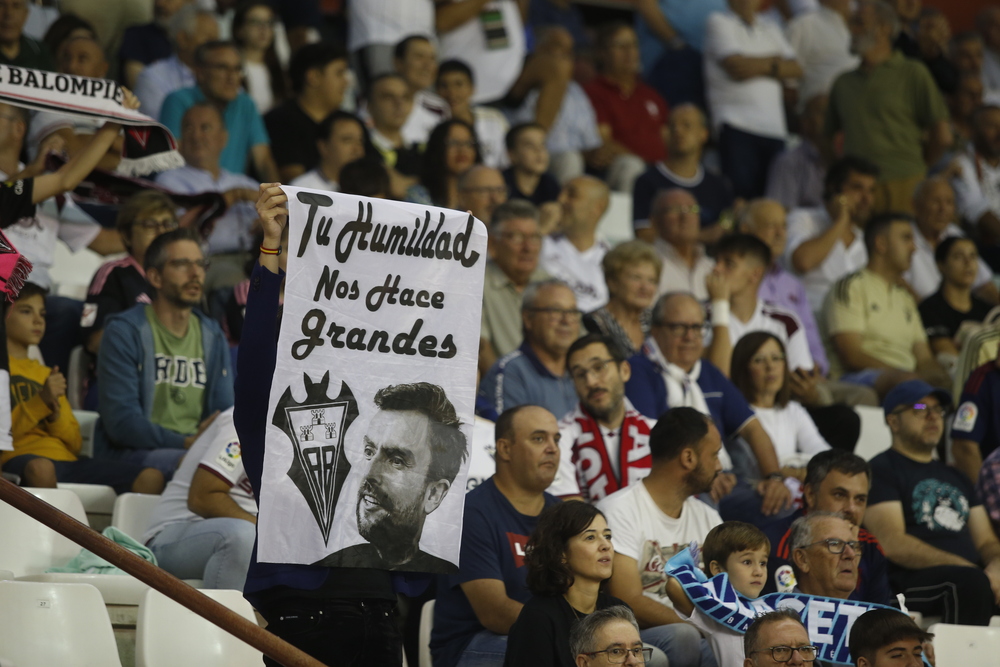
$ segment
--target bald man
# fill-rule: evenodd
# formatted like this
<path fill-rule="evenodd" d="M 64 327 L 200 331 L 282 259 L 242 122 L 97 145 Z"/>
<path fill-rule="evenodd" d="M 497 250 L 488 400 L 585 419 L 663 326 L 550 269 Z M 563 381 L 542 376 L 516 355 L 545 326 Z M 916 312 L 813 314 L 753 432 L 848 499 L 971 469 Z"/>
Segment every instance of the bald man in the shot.
<path fill-rule="evenodd" d="M 935 176 L 925 180 L 916 189 L 913 196 L 915 217 L 913 228 L 916 250 L 912 258 L 910 269 L 902 276 L 920 301 L 938 290 L 942 278 L 935 261 L 935 250 L 939 243 L 948 237 L 965 235 L 956 223 L 957 219 L 954 188 L 945 176 Z M 973 289 L 975 294 L 993 305 L 1000 302 L 998 291 L 992 280 L 992 272 L 980 257 Z"/>
<path fill-rule="evenodd" d="M 561 191 L 558 202 L 561 208 L 560 231 L 543 239 L 540 266 L 551 275 L 565 281 L 574 291 L 579 309 L 585 313 L 595 310 L 606 304 L 608 297 L 608 291 L 603 277 L 602 260 L 610 248 L 609 244 L 596 236 L 597 225 L 609 205 L 609 188 L 604 182 L 589 176 L 580 176 L 569 181 Z"/>
<path fill-rule="evenodd" d="M 89 144 L 95 132 L 104 124 L 104 120 L 65 115 L 49 112 L 38 112 L 32 120 L 27 143 L 30 158 L 34 159 L 37 154 L 39 145 L 53 134 L 58 135 L 64 140 L 67 154 L 72 157 Z M 108 65 L 103 51 L 97 41 L 87 36 L 78 36 L 70 39 L 63 43 L 56 55 L 57 71 L 68 74 L 97 78 L 103 78 L 107 76 Z M 98 165 L 98 168 L 113 171 L 120 162 L 123 139 L 119 136 Z"/>

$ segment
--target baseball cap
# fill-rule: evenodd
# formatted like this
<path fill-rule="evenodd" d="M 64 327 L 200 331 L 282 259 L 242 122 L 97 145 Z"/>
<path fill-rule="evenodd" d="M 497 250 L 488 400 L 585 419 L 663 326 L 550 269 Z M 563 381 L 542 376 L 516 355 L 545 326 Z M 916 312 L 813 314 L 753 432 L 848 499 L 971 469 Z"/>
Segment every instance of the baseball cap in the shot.
<path fill-rule="evenodd" d="M 914 379 L 899 384 L 889 391 L 883 402 L 884 414 L 889 415 L 897 408 L 904 405 L 912 405 L 928 395 L 933 395 L 938 398 L 943 407 L 951 406 L 951 397 L 949 392 L 943 389 L 937 388 L 920 379 Z"/>

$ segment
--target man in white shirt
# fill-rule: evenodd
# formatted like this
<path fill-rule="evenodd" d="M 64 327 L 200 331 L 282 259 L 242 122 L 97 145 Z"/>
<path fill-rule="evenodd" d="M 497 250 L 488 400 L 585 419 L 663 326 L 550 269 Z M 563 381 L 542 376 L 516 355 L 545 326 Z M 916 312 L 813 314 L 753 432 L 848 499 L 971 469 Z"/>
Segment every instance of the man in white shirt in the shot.
<path fill-rule="evenodd" d="M 340 170 L 348 163 L 364 157 L 367 132 L 362 121 L 356 115 L 339 110 L 328 115 L 320 125 L 320 135 L 316 143 L 321 162 L 313 169 L 291 181 L 292 186 L 339 192 Z"/>
<path fill-rule="evenodd" d="M 713 663 L 710 647 L 694 627 L 683 622 L 674 609 L 666 591 L 667 578 L 662 567 L 670 557 L 693 541 L 701 543 L 711 529 L 723 521 L 718 513 L 694 496 L 709 491 L 722 468 L 719 457 L 722 446 L 720 434 L 711 419 L 692 408 L 680 407 L 665 412 L 651 432 L 649 443 L 652 465 L 647 477 L 605 498 L 598 504 L 615 536 L 614 568 L 608 591 L 631 607 L 639 623 L 643 641 L 663 649 L 673 667 L 689 667 Z"/>
<path fill-rule="evenodd" d="M 394 46 L 408 35 L 430 35 L 434 33 L 434 0 L 381 0 L 375 3 L 368 0 L 348 0 L 347 46 L 352 58 L 352 68 L 359 79 L 359 83 L 364 87 L 376 76 L 393 71 Z"/>
<path fill-rule="evenodd" d="M 785 253 L 785 263 L 802 279 L 810 306 L 814 313 L 818 313 L 832 284 L 842 277 L 864 267 L 868 259 L 862 231 L 871 214 L 878 174 L 877 167 L 864 159 L 847 156 L 830 165 L 824 184 L 824 208 L 800 209 L 791 212 L 788 217 L 788 241 Z"/>
<path fill-rule="evenodd" d="M 219 39 L 219 27 L 213 13 L 207 10 L 200 9 L 197 3 L 191 3 L 178 10 L 171 20 L 168 29 L 170 39 L 174 46 L 174 55 L 155 62 L 145 68 L 138 76 L 134 93 L 141 102 L 140 111 L 153 118 L 159 118 L 161 106 L 168 95 L 174 91 L 197 85 L 193 70 L 195 53 L 200 45 Z"/>
<path fill-rule="evenodd" d="M 576 340 L 567 351 L 567 365 L 580 401 L 575 409 L 560 421 L 561 441 L 560 472 L 548 493 L 559 496 L 581 495 L 590 502 L 597 502 L 619 490 L 636 483 L 648 474 L 652 462 L 649 447 L 650 432 L 656 422 L 638 412 L 625 396 L 625 383 L 632 373 L 624 354 L 612 340 L 600 334 L 591 333 Z"/>
<path fill-rule="evenodd" d="M 712 342 L 708 345 L 707 358 L 729 376 L 732 350 L 743 336 L 753 331 L 766 331 L 778 337 L 785 349 L 787 370 L 792 374 L 802 370 L 807 377 L 815 370 L 815 363 L 810 351 L 804 325 L 794 313 L 778 305 L 767 303 L 758 298 L 758 289 L 771 264 L 770 248 L 758 237 L 747 234 L 735 234 L 723 238 L 717 247 L 713 282 L 721 283 L 721 298 L 716 297 L 711 304 L 713 315 L 717 311 L 728 311 L 728 317 L 713 319 Z"/>
<path fill-rule="evenodd" d="M 955 222 L 956 218 L 955 195 L 952 186 L 945 176 L 936 176 L 927 179 L 920 184 L 914 194 L 914 215 L 913 232 L 916 247 L 909 270 L 902 275 L 919 301 L 939 290 L 941 278 L 935 259 L 935 250 L 939 243 L 948 237 L 965 235 Z M 980 258 L 975 282 L 973 286 L 976 295 L 993 304 L 998 303 L 998 291 L 992 281 L 993 275 L 986 263 Z"/>
<path fill-rule="evenodd" d="M 498 101 L 506 95 L 521 73 L 526 51 L 525 34 L 519 0 L 446 0 L 435 4 L 435 23 L 440 42 L 441 59 L 461 58 L 472 68 L 477 86 L 472 102 L 476 104 Z"/>
<path fill-rule="evenodd" d="M 774 157 L 784 149 L 787 130 L 784 116 L 782 82 L 802 77 L 802 68 L 795 59 L 795 53 L 776 24 L 757 18 L 758 0 L 729 0 L 730 11 L 710 14 L 705 29 L 704 54 L 706 94 L 715 130 L 718 135 L 722 171 L 730 178 L 736 197 L 751 198 L 761 196 L 765 190 L 768 168 Z"/>
<path fill-rule="evenodd" d="M 699 206 L 693 195 L 687 190 L 676 188 L 660 192 L 654 200 L 650 214 L 650 222 L 657 235 L 654 245 L 663 262 L 660 278 L 659 294 L 677 291 L 689 292 L 701 302 L 709 298 L 705 280 L 714 268 L 714 262 L 706 256 L 704 247 L 698 240 L 700 231 Z"/>
<path fill-rule="evenodd" d="M 429 90 L 435 83 L 438 67 L 435 45 L 424 35 L 412 35 L 399 42 L 395 47 L 394 56 L 395 71 L 404 78 L 413 96 L 413 107 L 402 129 L 403 138 L 406 142 L 421 145 L 426 143 L 433 128 L 451 115 L 447 103 L 440 97 Z"/>
<path fill-rule="evenodd" d="M 596 228 L 609 203 L 609 188 L 601 181 L 591 176 L 580 176 L 567 183 L 559 197 L 562 213 L 560 221 L 560 232 L 543 239 L 540 261 L 540 267 L 554 277 L 564 280 L 574 291 L 579 309 L 586 314 L 593 311 L 608 303 L 608 291 L 603 277 L 602 260 L 611 247 L 606 242 L 596 238 Z"/>
<path fill-rule="evenodd" d="M 982 38 L 984 47 L 983 51 L 982 78 L 985 92 L 1000 91 L 1000 7 L 989 5 L 984 8 L 977 18 L 976 26 Z"/>
<path fill-rule="evenodd" d="M 994 244 L 1000 242 L 1000 106 L 988 104 L 978 109 L 972 116 L 972 140 L 968 151 L 957 156 L 954 160 L 961 172 L 952 179 L 959 215 L 977 228 L 984 242 Z"/>
<path fill-rule="evenodd" d="M 220 167 L 219 159 L 228 137 L 220 111 L 207 101 L 191 106 L 183 116 L 179 149 L 186 162 L 186 166 L 164 172 L 157 176 L 156 182 L 170 191 L 185 194 L 208 192 L 220 192 L 225 197 L 228 207 L 225 213 L 215 221 L 212 231 L 208 238 L 208 254 L 212 255 L 213 262 L 206 276 L 206 288 L 230 287 L 244 278 L 244 267 L 249 256 L 253 238 L 252 228 L 257 219 L 254 203 L 258 194 L 257 182 L 242 174 L 234 174 Z"/>
<path fill-rule="evenodd" d="M 160 567 L 181 579 L 203 579 L 205 589 L 242 589 L 255 540 L 257 507 L 251 485 L 244 471 L 239 440 L 230 408 L 220 414 L 189 449 L 181 465 L 164 491 L 150 518 L 149 528 L 142 538 L 156 556 Z"/>
<path fill-rule="evenodd" d="M 801 15 L 790 21 L 786 29 L 786 34 L 803 69 L 798 91 L 800 110 L 805 103 L 817 95 L 827 95 L 834 80 L 840 73 L 856 68 L 861 60 L 850 52 L 851 37 L 847 22 L 850 15 L 850 0 L 820 0 L 818 9 Z"/>

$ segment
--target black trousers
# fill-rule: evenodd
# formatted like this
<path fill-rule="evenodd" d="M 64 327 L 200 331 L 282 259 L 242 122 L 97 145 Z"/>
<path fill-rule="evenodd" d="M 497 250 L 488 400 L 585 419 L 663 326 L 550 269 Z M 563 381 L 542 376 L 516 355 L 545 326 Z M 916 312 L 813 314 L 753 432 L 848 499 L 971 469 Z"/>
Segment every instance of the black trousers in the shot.
<path fill-rule="evenodd" d="M 905 594 L 907 608 L 925 615 L 942 616 L 944 623 L 986 626 L 997 609 L 989 579 L 979 567 L 947 566 L 937 566 L 918 570 L 897 570 L 889 574 L 892 590 Z"/>
<path fill-rule="evenodd" d="M 383 600 L 362 600 L 347 599 L 317 600 L 304 598 L 283 601 L 260 611 L 268 622 L 267 630 L 329 666 L 347 667 L 375 665 L 402 666 L 402 637 L 397 626 L 395 602 Z M 268 667 L 280 667 L 279 663 L 265 656 L 264 663 Z"/>

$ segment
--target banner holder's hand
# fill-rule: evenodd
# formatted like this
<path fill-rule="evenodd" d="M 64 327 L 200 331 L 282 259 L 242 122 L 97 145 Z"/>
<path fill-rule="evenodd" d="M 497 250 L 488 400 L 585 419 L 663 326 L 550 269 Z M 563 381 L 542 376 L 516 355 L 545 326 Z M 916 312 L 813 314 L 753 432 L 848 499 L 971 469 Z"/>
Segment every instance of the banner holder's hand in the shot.
<path fill-rule="evenodd" d="M 261 183 L 259 187 L 260 193 L 256 203 L 256 208 L 263 232 L 263 241 L 262 248 L 275 249 L 280 247 L 283 232 L 288 220 L 287 197 L 282 190 L 279 183 Z M 280 270 L 278 254 L 261 251 L 259 260 L 260 266 L 278 275 Z"/>

